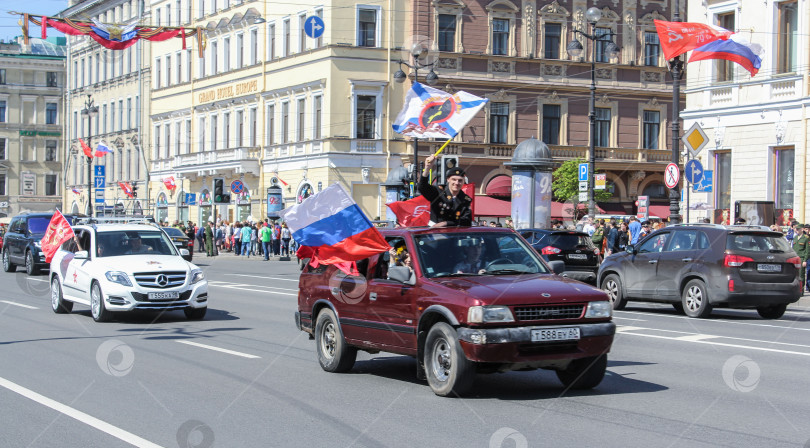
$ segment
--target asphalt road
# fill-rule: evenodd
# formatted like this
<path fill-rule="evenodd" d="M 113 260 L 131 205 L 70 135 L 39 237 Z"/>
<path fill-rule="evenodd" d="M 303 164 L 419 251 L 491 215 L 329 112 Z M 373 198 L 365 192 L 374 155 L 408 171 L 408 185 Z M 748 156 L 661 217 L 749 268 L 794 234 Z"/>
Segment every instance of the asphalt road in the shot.
<path fill-rule="evenodd" d="M 298 271 L 294 262 L 246 260 L 224 255 L 214 259 L 196 258 L 210 282 L 209 313 L 204 321 L 187 321 L 182 312 L 129 315 L 110 323 L 94 323 L 87 308 L 77 305 L 71 315 L 56 315 L 50 309 L 47 278 L 0 272 L 0 447 L 122 447 L 126 446 L 199 447 L 318 447 L 322 446 L 493 447 L 665 446 L 670 447 L 738 446 L 804 447 L 810 438 L 810 298 L 799 302 L 779 321 L 766 321 L 749 311 L 716 312 L 711 319 L 696 320 L 677 315 L 671 307 L 630 303 L 627 310 L 615 313 L 619 329 L 604 382 L 591 392 L 565 393 L 552 371 L 534 371 L 478 376 L 473 396 L 462 399 L 436 397 L 414 374 L 414 360 L 401 356 L 360 354 L 351 374 L 330 374 L 319 369 L 312 341 L 294 327 Z"/>

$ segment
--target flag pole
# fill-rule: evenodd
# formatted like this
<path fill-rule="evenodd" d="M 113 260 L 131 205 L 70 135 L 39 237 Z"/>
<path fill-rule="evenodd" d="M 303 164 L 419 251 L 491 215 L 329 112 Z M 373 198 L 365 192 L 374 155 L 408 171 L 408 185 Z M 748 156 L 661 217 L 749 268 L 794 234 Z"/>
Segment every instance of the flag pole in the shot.
<path fill-rule="evenodd" d="M 434 157 L 438 156 L 452 140 L 452 139 L 453 138 L 449 139 L 438 149 L 434 155 Z"/>

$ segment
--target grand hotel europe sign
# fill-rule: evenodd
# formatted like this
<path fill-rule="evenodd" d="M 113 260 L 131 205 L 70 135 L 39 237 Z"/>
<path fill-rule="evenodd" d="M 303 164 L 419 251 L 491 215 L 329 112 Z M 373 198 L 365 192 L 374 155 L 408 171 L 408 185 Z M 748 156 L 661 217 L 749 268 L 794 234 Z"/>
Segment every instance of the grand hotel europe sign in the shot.
<path fill-rule="evenodd" d="M 227 99 L 256 92 L 258 91 L 258 80 L 252 80 L 235 83 L 221 87 L 208 89 L 203 91 L 198 94 L 198 104 Z"/>

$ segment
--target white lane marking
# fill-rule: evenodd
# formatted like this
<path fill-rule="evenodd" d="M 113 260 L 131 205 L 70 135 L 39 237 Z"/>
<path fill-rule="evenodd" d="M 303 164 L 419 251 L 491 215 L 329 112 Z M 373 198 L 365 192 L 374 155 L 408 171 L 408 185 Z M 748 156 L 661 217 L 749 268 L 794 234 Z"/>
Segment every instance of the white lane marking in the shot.
<path fill-rule="evenodd" d="M 246 277 L 262 279 L 275 280 L 289 281 L 298 283 L 299 279 L 292 279 L 273 277 L 259 276 L 255 275 L 241 274 L 226 274 L 224 275 Z"/>
<path fill-rule="evenodd" d="M 704 339 L 725 339 L 737 341 L 752 342 L 767 344 L 780 345 L 793 347 L 810 348 L 809 345 L 772 341 L 716 335 L 700 334 L 680 331 L 651 328 L 624 326 L 617 326 L 617 333 L 628 334 L 634 334 L 639 335 L 639 333 L 629 333 L 633 331 L 644 330 L 656 332 L 673 333 L 677 333 L 684 334 L 684 336 L 662 336 L 660 337 L 674 340 L 691 341 L 693 342 Z"/>
<path fill-rule="evenodd" d="M 640 330 L 646 329 L 642 327 L 628 326 L 618 326 L 617 325 L 616 332 L 621 333 L 629 331 Z"/>
<path fill-rule="evenodd" d="M 25 280 L 30 281 L 36 281 L 48 283 L 50 282 L 46 279 L 42 279 L 38 278 L 29 277 Z"/>
<path fill-rule="evenodd" d="M 684 341 L 688 341 L 695 342 L 707 339 L 711 339 L 718 338 L 718 336 L 709 335 L 703 334 L 693 334 L 691 335 L 682 336 L 673 338 L 674 339 Z"/>
<path fill-rule="evenodd" d="M 803 356 L 810 356 L 810 353 L 783 350 L 760 347 L 750 346 L 735 344 L 722 343 L 714 341 L 700 340 L 689 341 L 689 342 L 703 344 L 736 348 L 746 349 L 769 352 L 787 354 L 791 354 Z M 683 339 L 666 336 L 653 335 L 638 333 L 633 333 L 629 332 L 624 334 L 645 337 L 678 341 Z"/>
<path fill-rule="evenodd" d="M 240 352 L 230 350 L 209 345 L 192 342 L 191 341 L 177 340 L 176 342 L 189 345 L 229 354 L 246 358 L 254 359 L 261 358 L 258 356 L 252 355 Z"/>
<path fill-rule="evenodd" d="M 261 288 L 269 290 L 292 291 L 298 291 L 298 289 L 270 286 L 250 284 L 238 283 L 219 281 L 210 281 L 209 284 L 220 285 L 229 285 L 243 287 L 250 287 Z"/>
<path fill-rule="evenodd" d="M 5 300 L 0 300 L 0 302 L 6 303 L 7 304 L 16 306 L 29 309 L 39 309 L 39 308 L 32 306 L 27 305 Z"/>
<path fill-rule="evenodd" d="M 66 405 L 44 396 L 31 390 L 5 379 L 0 377 L 0 386 L 65 415 L 125 442 L 138 447 L 155 448 L 162 448 L 162 447 L 120 428 Z"/>
<path fill-rule="evenodd" d="M 620 317 L 614 316 L 613 319 L 616 320 L 616 319 L 623 320 L 627 320 L 635 322 L 646 322 L 647 320 L 635 318 L 630 318 Z"/>
<path fill-rule="evenodd" d="M 781 325 L 763 324 L 747 322 L 732 321 L 721 319 L 705 319 L 701 322 L 712 323 L 723 323 L 741 325 L 745 325 L 761 327 L 778 328 L 787 330 L 810 331 L 810 328 L 803 328 Z M 627 311 L 616 311 L 622 313 L 643 315 L 649 317 L 657 317 L 677 319 L 695 319 L 685 316 L 677 316 L 661 314 L 652 314 L 643 312 Z M 788 320 L 785 322 L 794 322 L 796 321 Z M 617 318 L 615 315 L 613 319 Z"/>
<path fill-rule="evenodd" d="M 256 292 L 268 293 L 284 295 L 293 296 L 298 296 L 298 293 L 288 293 L 277 291 L 272 291 L 264 289 L 258 289 L 246 288 L 242 286 L 254 286 L 252 285 L 224 284 L 211 284 L 209 281 L 209 286 L 214 287 L 233 289 Z"/>

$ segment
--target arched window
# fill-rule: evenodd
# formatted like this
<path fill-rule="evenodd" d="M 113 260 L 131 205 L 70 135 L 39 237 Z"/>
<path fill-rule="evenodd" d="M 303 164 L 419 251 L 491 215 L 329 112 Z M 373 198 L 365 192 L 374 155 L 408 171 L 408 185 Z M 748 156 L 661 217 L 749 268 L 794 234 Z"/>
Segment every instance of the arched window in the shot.
<path fill-rule="evenodd" d="M 162 192 L 158 194 L 156 205 L 155 216 L 156 221 L 160 223 L 166 222 L 168 218 L 168 203 L 167 198 L 165 193 Z"/>
<path fill-rule="evenodd" d="M 186 192 L 181 190 L 177 197 L 177 218 L 179 222 L 185 224 L 189 219 L 189 204 L 186 203 Z"/>
<path fill-rule="evenodd" d="M 655 182 L 651 183 L 644 188 L 642 195 L 647 196 L 651 199 L 667 199 L 668 195 L 666 187 L 660 183 Z"/>
<path fill-rule="evenodd" d="M 247 186 L 245 186 L 243 191 L 235 196 L 237 215 L 237 220 L 242 222 L 246 221 L 251 214 L 251 199 L 250 192 Z"/>
<path fill-rule="evenodd" d="M 305 199 L 314 194 L 314 190 L 311 184 L 305 181 L 299 188 L 296 195 L 296 201 L 298 204 L 302 203 Z"/>
<path fill-rule="evenodd" d="M 203 226 L 212 216 L 212 200 L 210 192 L 208 189 L 204 189 L 200 192 L 199 205 L 199 221 L 198 225 Z"/>

